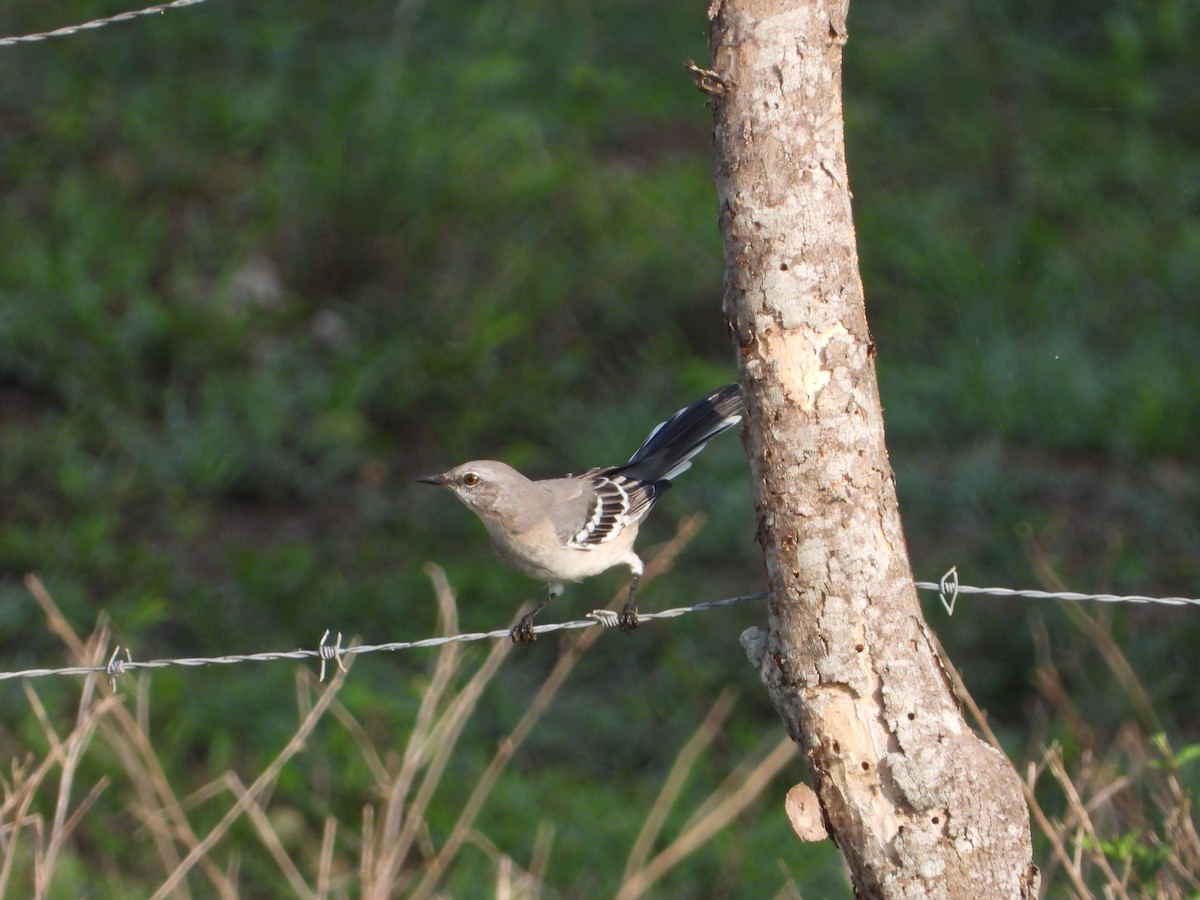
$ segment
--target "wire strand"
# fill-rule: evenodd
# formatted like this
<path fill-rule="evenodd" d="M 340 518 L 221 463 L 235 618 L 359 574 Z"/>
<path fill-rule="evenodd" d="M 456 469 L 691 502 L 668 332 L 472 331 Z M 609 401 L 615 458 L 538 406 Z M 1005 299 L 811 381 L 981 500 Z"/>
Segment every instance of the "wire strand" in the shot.
<path fill-rule="evenodd" d="M 333 644 L 328 643 L 329 629 L 322 637 L 316 649 L 303 649 L 205 657 L 175 658 L 152 660 L 132 660 L 127 647 L 123 657 L 118 646 L 105 665 L 40 668 L 0 673 L 0 681 L 57 676 L 83 676 L 101 674 L 112 680 L 130 671 L 161 669 L 171 667 L 199 667 L 285 660 L 300 661 L 315 659 L 321 661 L 323 677 L 325 664 L 332 659 L 341 665 L 343 657 L 362 654 L 432 648 L 451 643 L 510 638 L 511 629 L 505 628 L 486 632 L 464 633 L 412 641 L 342 647 L 340 633 Z M 676 618 L 687 614 L 764 599 L 765 591 L 754 594 L 734 597 L 656 612 L 639 613 L 639 622 Z M 533 627 L 536 635 L 606 624 L 607 618 L 601 610 L 588 618 Z"/>
<path fill-rule="evenodd" d="M 100 674 L 115 682 L 120 675 L 133 671 L 183 667 L 193 668 L 259 662 L 318 660 L 323 680 L 327 662 L 333 661 L 341 668 L 345 657 L 365 654 L 434 648 L 448 644 L 511 638 L 509 628 L 484 632 L 472 632 L 408 641 L 342 646 L 340 632 L 331 645 L 328 641 L 330 630 L 326 631 L 316 648 L 204 657 L 171 658 L 152 660 L 133 660 L 128 648 L 116 647 L 106 665 L 36 668 L 0 673 L 0 681 L 57 676 L 83 676 Z M 958 584 L 956 568 L 951 568 L 938 583 L 916 582 L 916 588 L 937 593 L 948 613 L 953 614 L 958 596 L 964 594 L 1044 600 L 1200 606 L 1200 598 L 1054 592 L 991 587 L 985 588 Z M 639 622 L 671 619 L 692 613 L 764 600 L 766 591 L 655 612 L 639 613 Z M 543 634 L 612 624 L 616 616 L 607 610 L 597 610 L 584 619 L 534 626 L 534 634 Z"/>
<path fill-rule="evenodd" d="M 1043 600 L 1072 601 L 1086 601 L 1112 603 L 1153 604 L 1176 606 L 1200 606 L 1200 599 L 1180 597 L 1155 597 L 1140 595 L 1090 594 L 1064 591 L 1054 592 L 1035 590 L 1020 590 L 998 587 L 977 587 L 959 584 L 956 567 L 951 567 L 937 584 L 926 582 L 916 582 L 917 589 L 937 592 L 949 616 L 953 614 L 958 596 L 964 594 Z"/>
<path fill-rule="evenodd" d="M 64 26 L 50 31 L 0 38 L 0 47 L 38 42 L 52 38 L 74 35 L 83 31 L 99 29 L 108 25 L 158 13 L 173 9 L 195 5 L 204 2 L 204 0 L 172 0 L 170 2 L 161 3 L 138 10 L 124 12 L 74 25 Z"/>

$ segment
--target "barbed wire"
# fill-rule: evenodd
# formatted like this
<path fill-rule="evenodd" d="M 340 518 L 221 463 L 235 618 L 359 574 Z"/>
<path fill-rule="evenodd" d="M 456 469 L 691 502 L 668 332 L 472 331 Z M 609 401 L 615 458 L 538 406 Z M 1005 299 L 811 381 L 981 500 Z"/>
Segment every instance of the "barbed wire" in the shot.
<path fill-rule="evenodd" d="M 1200 607 L 1200 598 L 1170 597 L 1155 597 L 1139 595 L 1090 594 L 1063 591 L 1053 592 L 1034 590 L 1019 590 L 996 587 L 983 588 L 959 584 L 956 567 L 951 567 L 936 584 L 927 582 L 916 582 L 916 588 L 937 592 L 948 615 L 952 615 L 959 595 L 966 594 L 1045 600 L 1074 601 L 1087 601 L 1111 603 L 1154 604 L 1176 606 L 1191 605 Z"/>
<path fill-rule="evenodd" d="M 206 0 L 172 0 L 141 9 L 123 12 L 79 24 L 66 26 L 44 32 L 0 38 L 0 47 L 37 42 L 52 38 L 73 35 L 83 31 L 99 29 L 108 25 L 158 13 L 173 9 L 199 4 Z"/>
<path fill-rule="evenodd" d="M 342 634 L 338 633 L 332 644 L 328 642 L 331 631 L 326 630 L 316 648 L 204 657 L 172 658 L 140 661 L 132 659 L 129 648 L 116 647 L 105 665 L 36 668 L 0 673 L 0 681 L 57 676 L 105 675 L 113 684 L 120 675 L 133 671 L 160 669 L 171 667 L 200 667 L 286 660 L 299 661 L 314 659 L 320 661 L 320 679 L 324 679 L 327 664 L 332 661 L 341 668 L 345 657 L 364 654 L 433 648 L 448 644 L 511 638 L 511 629 L 505 628 L 484 632 L 462 633 L 413 641 L 342 646 Z M 938 582 L 915 582 L 918 589 L 936 592 L 948 614 L 953 615 L 958 596 L 965 594 L 1045 600 L 1200 606 L 1200 598 L 1164 597 L 1023 590 L 996 587 L 984 588 L 959 584 L 956 567 L 952 567 Z M 639 613 L 639 622 L 676 618 L 691 613 L 733 606 L 765 599 L 766 591 L 655 612 Z M 535 626 L 532 632 L 539 634 L 616 624 L 617 614 L 609 610 L 596 610 L 583 619 Z"/>
<path fill-rule="evenodd" d="M 321 664 L 320 678 L 324 678 L 326 664 L 331 661 L 340 666 L 345 656 L 438 647 L 450 643 L 510 638 L 511 629 L 506 628 L 485 632 L 465 633 L 411 641 L 341 647 L 342 635 L 338 633 L 333 644 L 328 643 L 330 631 L 326 630 L 316 649 L 303 649 L 217 656 L 150 660 L 142 661 L 132 659 L 127 647 L 122 657 L 120 646 L 116 648 L 105 665 L 40 668 L 0 673 L 0 681 L 57 676 L 80 676 L 103 674 L 112 681 L 130 671 L 179 667 L 198 667 L 256 662 L 319 660 Z M 639 622 L 676 618 L 683 615 L 765 599 L 766 592 L 739 596 L 656 612 L 639 612 Z M 616 613 L 608 610 L 596 610 L 583 619 L 536 626 L 532 632 L 540 634 L 591 627 L 598 625 L 610 626 L 616 623 Z"/>

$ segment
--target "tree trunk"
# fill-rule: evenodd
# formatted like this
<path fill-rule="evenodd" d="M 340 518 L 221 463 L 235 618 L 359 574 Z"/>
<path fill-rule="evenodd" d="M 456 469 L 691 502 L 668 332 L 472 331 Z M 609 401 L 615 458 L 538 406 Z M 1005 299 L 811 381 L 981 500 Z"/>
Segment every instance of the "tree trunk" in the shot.
<path fill-rule="evenodd" d="M 977 738 L 963 718 L 921 616 L 897 506 L 859 274 L 845 160 L 840 84 L 847 3 L 828 0 L 714 0 L 710 9 L 712 71 L 692 70 L 715 106 L 716 182 L 727 266 L 726 311 L 738 348 L 748 407 L 747 442 L 770 593 L 768 633 L 752 629 L 743 639 L 791 735 L 807 755 L 826 824 L 847 859 L 858 897 L 1024 897 L 1036 892 L 1028 815 L 1017 774 L 1004 756 Z"/>

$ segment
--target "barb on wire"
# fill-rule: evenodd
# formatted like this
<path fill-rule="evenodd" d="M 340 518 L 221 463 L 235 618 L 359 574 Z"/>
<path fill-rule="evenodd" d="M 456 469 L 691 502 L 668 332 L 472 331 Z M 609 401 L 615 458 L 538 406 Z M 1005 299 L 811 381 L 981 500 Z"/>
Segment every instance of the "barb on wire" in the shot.
<path fill-rule="evenodd" d="M 52 38 L 73 35 L 86 30 L 93 30 L 112 24 L 163 12 L 169 10 L 199 4 L 205 0 L 172 0 L 137 10 L 127 11 L 79 24 L 66 26 L 44 32 L 0 38 L 0 47 L 37 42 Z"/>
<path fill-rule="evenodd" d="M 31 669 L 0 673 L 0 681 L 55 676 L 83 676 L 97 674 L 105 675 L 114 685 L 117 676 L 133 670 L 159 669 L 177 666 L 191 667 L 285 660 L 301 661 L 315 658 L 321 663 L 320 678 L 324 679 L 326 664 L 333 659 L 344 672 L 344 658 L 350 655 L 437 647 L 448 643 L 510 638 L 510 628 L 485 632 L 465 633 L 408 642 L 394 642 L 375 645 L 355 645 L 343 647 L 340 632 L 332 645 L 327 642 L 331 630 L 325 631 L 316 649 L 205 657 L 133 661 L 129 649 L 117 647 L 105 665 Z M 640 613 L 640 622 L 673 618 L 694 612 L 730 606 L 763 599 L 766 592 L 761 592 L 656 612 Z M 535 626 L 534 633 L 539 634 L 590 627 L 601 624 L 602 616 L 553 624 Z"/>
<path fill-rule="evenodd" d="M 331 646 L 326 643 L 330 630 L 326 629 L 318 645 L 318 652 L 320 661 L 319 682 L 324 682 L 326 671 L 326 662 L 331 659 L 336 661 L 339 670 L 343 672 L 347 671 L 343 661 L 344 653 L 342 646 L 342 633 L 338 632 L 335 643 Z"/>
<path fill-rule="evenodd" d="M 916 588 L 937 592 L 948 613 L 952 615 L 959 595 L 966 594 L 1046 600 L 1073 601 L 1087 601 L 1111 603 L 1150 604 L 1177 606 L 1200 606 L 1200 598 L 1172 597 L 1155 597 L 1140 595 L 1090 594 L 1064 591 L 1054 592 L 1027 589 L 1021 590 L 996 587 L 976 587 L 959 584 L 956 567 L 951 567 L 938 583 L 916 582 Z"/>
<path fill-rule="evenodd" d="M 109 682 L 111 690 L 115 691 L 118 676 L 124 672 L 126 663 L 131 662 L 131 657 L 129 648 L 125 648 L 125 659 L 121 659 L 119 655 L 122 648 L 118 645 L 114 649 L 104 670 Z"/>

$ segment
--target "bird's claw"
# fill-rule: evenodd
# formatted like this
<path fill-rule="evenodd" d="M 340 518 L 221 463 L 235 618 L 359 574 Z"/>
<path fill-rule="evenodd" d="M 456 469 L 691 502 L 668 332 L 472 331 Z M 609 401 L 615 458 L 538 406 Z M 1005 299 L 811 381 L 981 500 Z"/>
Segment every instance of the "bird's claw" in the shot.
<path fill-rule="evenodd" d="M 618 617 L 618 625 L 621 631 L 626 634 L 632 633 L 639 625 L 639 620 L 637 608 L 631 604 L 627 604 L 622 610 Z"/>
<path fill-rule="evenodd" d="M 510 637 L 513 643 L 523 643 L 528 644 L 536 641 L 536 635 L 533 629 L 533 615 L 527 612 L 510 631 Z"/>

